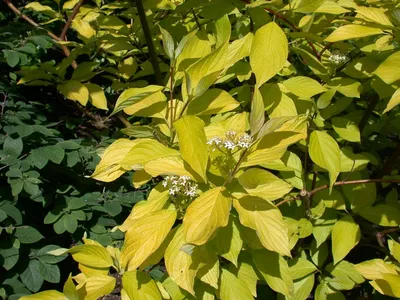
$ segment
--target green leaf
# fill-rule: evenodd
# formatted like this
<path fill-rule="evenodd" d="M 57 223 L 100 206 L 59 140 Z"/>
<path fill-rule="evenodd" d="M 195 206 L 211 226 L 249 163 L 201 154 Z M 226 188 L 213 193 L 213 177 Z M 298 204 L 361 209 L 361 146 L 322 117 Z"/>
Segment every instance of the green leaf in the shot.
<path fill-rule="evenodd" d="M 360 38 L 375 35 L 383 34 L 383 31 L 381 29 L 367 26 L 360 25 L 356 25 L 350 24 L 352 25 L 346 25 L 342 26 L 337 29 L 326 38 L 325 39 L 326 42 L 331 42 L 331 43 L 340 41 Z"/>
<path fill-rule="evenodd" d="M 163 45 L 165 52 L 169 58 L 173 61 L 174 61 L 175 55 L 174 57 L 175 47 L 174 41 L 173 39 L 169 32 L 164 29 L 161 26 L 159 27 L 162 35 Z"/>
<path fill-rule="evenodd" d="M 220 291 L 220 295 L 222 300 L 250 300 L 254 299 L 250 291 L 245 282 L 237 277 L 232 273 L 224 268 L 222 268 L 221 280 Z"/>
<path fill-rule="evenodd" d="M 30 226 L 21 226 L 16 228 L 15 235 L 19 240 L 22 244 L 29 244 L 34 243 L 40 240 L 45 237 L 39 232 L 39 231 L 34 228 Z"/>
<path fill-rule="evenodd" d="M 347 78 L 337 77 L 328 82 L 326 86 L 337 91 L 347 97 L 354 98 L 360 98 L 360 94 L 362 93 L 362 87 L 361 83 L 353 79 L 349 78 Z"/>
<path fill-rule="evenodd" d="M 219 19 L 215 22 L 215 28 L 216 44 L 216 48 L 220 47 L 222 45 L 226 42 L 229 42 L 231 35 L 231 24 L 228 15 L 225 14 L 224 16 Z"/>
<path fill-rule="evenodd" d="M 365 207 L 358 212 L 360 216 L 364 218 L 373 223 L 381 226 L 394 227 L 400 226 L 400 209 L 386 204 L 379 204 L 372 207 Z"/>
<path fill-rule="evenodd" d="M 43 278 L 40 273 L 40 265 L 38 260 L 30 260 L 28 266 L 20 275 L 22 281 L 26 286 L 27 288 L 33 292 L 37 292 L 41 287 L 43 283 Z"/>
<path fill-rule="evenodd" d="M 47 214 L 44 219 L 44 224 L 51 224 L 55 222 L 62 216 L 62 212 L 61 209 L 57 208 L 56 208 L 47 213 Z"/>
<path fill-rule="evenodd" d="M 360 137 L 360 132 L 358 127 L 356 123 L 344 117 L 336 117 L 331 119 L 332 123 L 332 126 L 336 133 L 342 138 L 348 141 L 353 142 L 361 142 Z"/>
<path fill-rule="evenodd" d="M 293 293 L 293 283 L 288 265 L 285 259 L 277 253 L 266 250 L 256 250 L 252 252 L 253 261 L 258 270 L 271 289 L 288 297 L 290 297 Z"/>
<path fill-rule="evenodd" d="M 328 134 L 324 132 L 320 131 L 313 131 L 310 136 L 309 147 L 309 154 L 313 162 L 320 167 L 325 169 L 329 172 L 330 178 L 330 187 L 332 187 L 340 171 L 341 162 L 340 151 L 339 147 L 336 141 Z"/>
<path fill-rule="evenodd" d="M 7 217 L 7 215 L 1 208 L 0 210 L 0 222 L 4 221 Z"/>
<path fill-rule="evenodd" d="M 9 247 L 4 249 L 5 248 L 0 249 L 1 264 L 4 269 L 8 271 L 9 270 L 15 266 L 19 259 L 19 251 L 17 248 L 13 247 Z"/>
<path fill-rule="evenodd" d="M 60 271 L 57 265 L 42 263 L 44 262 L 39 261 L 39 271 L 44 280 L 51 283 L 59 283 L 60 279 Z"/>
<path fill-rule="evenodd" d="M 66 230 L 66 228 L 64 226 L 64 221 L 65 215 L 63 215 L 60 219 L 53 224 L 54 231 L 58 234 L 61 234 L 65 232 Z"/>
<path fill-rule="evenodd" d="M 13 67 L 17 66 L 20 60 L 19 55 L 17 51 L 9 50 L 2 50 L 6 59 L 7 64 L 11 67 L 13 68 Z"/>
<path fill-rule="evenodd" d="M 81 208 L 85 206 L 86 206 L 87 202 L 82 198 L 71 198 L 68 202 L 68 208 L 71 210 L 76 210 Z"/>
<path fill-rule="evenodd" d="M 344 258 L 359 242 L 361 238 L 361 233 L 359 225 L 356 223 L 351 215 L 346 215 L 346 216 L 338 220 L 333 227 L 332 232 L 332 252 L 333 256 L 334 264 L 336 264 Z"/>
<path fill-rule="evenodd" d="M 41 262 L 48 264 L 55 264 L 63 260 L 67 257 L 67 254 L 56 256 L 47 253 L 50 251 L 53 251 L 59 249 L 60 249 L 60 247 L 55 245 L 47 245 L 37 251 L 36 256 Z"/>
<path fill-rule="evenodd" d="M 381 279 L 377 279 L 369 283 L 377 290 L 377 291 L 384 295 L 390 296 L 396 298 L 400 298 L 400 287 L 398 283 L 399 283 L 400 279 L 400 275 L 390 274 L 382 274 L 382 278 Z"/>
<path fill-rule="evenodd" d="M 68 299 L 69 300 L 79 300 L 79 296 L 77 292 L 76 287 L 73 281 L 72 280 L 71 274 L 69 274 L 68 278 L 63 287 L 63 293 Z"/>
<path fill-rule="evenodd" d="M 23 143 L 21 138 L 14 139 L 9 136 L 7 136 L 4 141 L 3 148 L 4 153 L 7 155 L 13 156 L 14 157 L 18 157 L 21 153 L 23 149 Z"/>
<path fill-rule="evenodd" d="M 281 91 L 280 86 L 275 83 L 268 83 L 270 84 L 265 84 L 260 88 L 260 92 L 262 96 L 264 104 L 265 109 L 270 118 L 276 118 L 288 116 L 296 116 L 298 115 L 296 107 L 294 102 L 291 98 Z"/>
<path fill-rule="evenodd" d="M 308 77 L 302 76 L 297 76 L 291 78 L 284 81 L 283 80 L 283 85 L 292 93 L 297 96 L 301 99 L 307 99 L 324 92 L 328 90 L 325 88 L 315 80 Z"/>
<path fill-rule="evenodd" d="M 180 150 L 181 154 L 183 158 L 187 163 L 205 182 L 207 181 L 206 172 L 208 162 L 208 158 L 207 141 L 204 129 L 204 122 L 199 118 L 195 116 L 185 116 L 173 123 L 173 125 L 177 132 Z"/>
<path fill-rule="evenodd" d="M 228 222 L 231 205 L 231 199 L 223 187 L 216 187 L 202 194 L 191 203 L 187 209 L 186 213 L 183 220 L 183 224 L 185 239 L 186 243 L 201 245 L 206 243 L 218 228 L 227 226 Z"/>
<path fill-rule="evenodd" d="M 281 28 L 274 22 L 270 22 L 257 30 L 252 43 L 250 54 L 250 65 L 256 77 L 258 88 L 278 73 L 285 65 L 288 55 L 288 42 L 285 34 Z M 268 67 L 265 66 L 266 62 L 268 62 Z"/>
<path fill-rule="evenodd" d="M 68 232 L 73 233 L 76 231 L 78 224 L 76 218 L 69 214 L 65 214 L 63 218 L 64 226 L 64 227 Z"/>

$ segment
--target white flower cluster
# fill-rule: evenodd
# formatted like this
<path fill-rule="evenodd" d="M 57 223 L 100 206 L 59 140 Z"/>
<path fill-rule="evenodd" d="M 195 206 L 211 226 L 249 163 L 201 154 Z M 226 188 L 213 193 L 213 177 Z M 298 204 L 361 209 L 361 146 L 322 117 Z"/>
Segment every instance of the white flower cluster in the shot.
<path fill-rule="evenodd" d="M 338 65 L 343 63 L 347 61 L 348 57 L 344 54 L 340 53 L 334 53 L 329 57 L 329 61 L 330 61 Z"/>
<path fill-rule="evenodd" d="M 225 138 L 223 139 L 219 137 L 214 137 L 207 142 L 208 145 L 213 146 L 213 150 L 214 150 L 221 147 L 223 148 L 231 151 L 237 149 L 235 148 L 242 149 L 246 149 L 250 147 L 252 140 L 251 136 L 247 134 L 243 134 L 239 136 L 238 135 L 235 131 L 230 131 L 225 132 Z"/>
<path fill-rule="evenodd" d="M 163 182 L 162 183 L 163 186 L 169 188 L 169 194 L 172 196 L 176 196 L 183 195 L 192 198 L 197 196 L 197 190 L 198 186 L 196 183 L 192 182 L 189 176 L 166 176 Z"/>

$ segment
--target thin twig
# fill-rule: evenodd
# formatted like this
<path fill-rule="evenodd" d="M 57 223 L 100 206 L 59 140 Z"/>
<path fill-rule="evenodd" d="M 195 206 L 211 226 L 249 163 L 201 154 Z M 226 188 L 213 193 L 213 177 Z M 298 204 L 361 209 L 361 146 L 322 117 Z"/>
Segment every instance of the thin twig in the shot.
<path fill-rule="evenodd" d="M 203 29 L 202 28 L 202 25 L 201 25 L 197 16 L 193 8 L 192 9 L 192 13 L 194 17 L 195 22 L 199 30 Z"/>
<path fill-rule="evenodd" d="M 143 0 L 135 0 L 140 20 L 146 41 L 148 48 L 150 59 L 154 72 L 155 76 L 155 80 L 158 85 L 162 85 L 162 77 L 160 69 L 158 62 L 157 56 L 154 45 L 152 39 L 152 37 L 147 20 L 146 15 L 142 1 Z"/>
<path fill-rule="evenodd" d="M 66 37 L 68 30 L 70 27 L 74 19 L 78 13 L 80 8 L 83 4 L 84 0 L 80 0 L 75 6 L 65 25 L 62 30 L 62 32 L 60 36 L 60 38 L 62 41 L 66 40 Z"/>
<path fill-rule="evenodd" d="M 323 48 L 322 49 L 319 53 L 318 56 L 319 56 L 319 60 L 323 59 L 322 58 L 323 53 L 328 49 L 330 48 L 330 46 L 334 43 L 329 43 Z"/>
<path fill-rule="evenodd" d="M 340 181 L 333 184 L 333 186 L 339 186 L 357 184 L 362 184 L 381 183 L 395 183 L 400 184 L 400 179 L 363 179 L 359 180 L 345 181 Z M 328 184 L 319 187 L 309 192 L 310 196 L 322 190 L 329 188 L 329 186 Z"/>

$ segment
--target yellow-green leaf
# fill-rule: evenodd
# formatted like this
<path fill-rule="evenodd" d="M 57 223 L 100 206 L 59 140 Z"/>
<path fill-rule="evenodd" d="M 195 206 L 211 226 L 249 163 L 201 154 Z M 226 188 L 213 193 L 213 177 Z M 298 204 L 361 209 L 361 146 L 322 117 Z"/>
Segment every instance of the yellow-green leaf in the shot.
<path fill-rule="evenodd" d="M 254 36 L 251 32 L 239 39 L 234 40 L 233 42 L 228 45 L 227 57 L 226 68 L 228 68 L 233 65 L 240 60 L 250 55 L 250 51 L 252 43 Z"/>
<path fill-rule="evenodd" d="M 69 80 L 69 81 L 63 84 L 59 84 L 57 87 L 60 92 L 67 98 L 71 100 L 78 101 L 81 105 L 85 106 L 87 103 L 89 99 L 89 91 L 85 85 L 80 83 L 79 81 L 73 80 Z"/>
<path fill-rule="evenodd" d="M 120 76 L 126 80 L 127 80 L 133 76 L 136 72 L 138 68 L 138 65 L 136 59 L 132 56 L 131 56 L 122 61 L 118 66 L 118 72 Z"/>
<path fill-rule="evenodd" d="M 350 24 L 352 25 L 346 25 L 342 26 L 337 29 L 326 38 L 325 39 L 326 42 L 336 42 L 340 41 L 360 38 L 374 35 L 383 34 L 383 32 L 381 29 L 367 26 Z"/>
<path fill-rule="evenodd" d="M 341 163 L 340 149 L 336 141 L 328 134 L 324 132 L 320 131 L 313 131 L 310 136 L 309 147 L 309 153 L 312 161 L 320 167 L 325 169 L 329 172 L 330 178 L 330 186 L 332 187 L 340 171 Z"/>
<path fill-rule="evenodd" d="M 183 289 L 189 292 L 194 296 L 194 291 L 193 287 L 196 274 L 196 269 L 191 267 L 193 261 L 191 256 L 185 252 L 180 250 L 186 243 L 184 239 L 184 233 L 183 228 L 184 227 L 180 226 L 177 231 L 174 237 L 166 250 L 164 258 L 167 271 L 171 279 Z"/>
<path fill-rule="evenodd" d="M 143 168 L 148 162 L 165 157 L 181 156 L 178 151 L 167 147 L 157 141 L 153 139 L 140 139 L 136 140 L 136 143 L 119 163 L 119 165 L 127 170 L 139 168 Z"/>
<path fill-rule="evenodd" d="M 204 122 L 199 118 L 195 116 L 185 116 L 180 119 L 174 123 L 174 128 L 176 129 L 181 153 L 183 158 L 190 166 L 205 182 L 207 181 L 206 172 L 208 162 L 208 158 L 207 141 L 204 129 Z"/>
<path fill-rule="evenodd" d="M 183 225 L 185 237 L 185 242 L 191 244 L 200 245 L 205 244 L 218 228 L 227 226 L 228 222 L 231 205 L 231 198 L 226 193 L 224 187 L 217 187 L 202 194 L 191 203 L 187 209 L 185 216 L 183 220 Z"/>
<path fill-rule="evenodd" d="M 167 156 L 169 157 L 164 157 L 156 159 L 146 163 L 144 167 L 147 173 L 151 175 L 152 177 L 156 177 L 160 175 L 168 175 L 187 176 L 194 180 L 198 178 L 193 172 L 189 166 L 185 163 L 181 157 L 177 156 Z"/>
<path fill-rule="evenodd" d="M 222 270 L 221 279 L 220 294 L 221 300 L 252 300 L 254 299 L 250 291 L 245 282 L 237 277 L 232 273 L 224 268 Z"/>
<path fill-rule="evenodd" d="M 292 186 L 276 176 L 269 172 L 265 170 L 257 168 L 250 168 L 243 173 L 238 179 L 240 184 L 246 191 L 249 195 L 259 197 L 271 201 L 275 200 L 283 196 L 288 193 L 292 190 Z"/>
<path fill-rule="evenodd" d="M 309 275 L 312 274 L 317 271 L 317 267 L 311 262 L 308 260 L 304 258 L 297 258 L 295 259 L 289 260 L 288 262 L 290 269 L 290 275 L 294 281 L 295 280 L 296 280 Z"/>
<path fill-rule="evenodd" d="M 112 114 L 113 115 L 117 113 L 122 110 L 126 113 L 130 115 L 134 115 L 143 117 L 147 117 L 164 118 L 166 109 L 166 96 L 160 91 L 164 88 L 162 86 L 151 85 L 141 88 L 131 88 L 126 90 L 119 96 Z"/>
<path fill-rule="evenodd" d="M 359 211 L 359 214 L 364 218 L 373 223 L 381 226 L 392 227 L 400 226 L 400 210 L 395 207 L 385 204 L 379 204 L 372 207 L 366 207 Z"/>
<path fill-rule="evenodd" d="M 76 19 L 73 19 L 71 27 L 78 32 L 81 37 L 82 38 L 88 40 L 89 40 L 96 35 L 96 32 L 91 26 L 88 22 L 82 19 L 74 18 Z"/>
<path fill-rule="evenodd" d="M 111 257 L 107 250 L 101 246 L 95 245 L 88 244 L 84 245 L 75 246 L 68 251 L 72 256 L 74 260 L 82 264 L 92 267 L 100 268 L 104 268 L 112 266 L 113 262 Z"/>
<path fill-rule="evenodd" d="M 361 233 L 359 225 L 356 223 L 351 215 L 346 215 L 346 216 L 338 220 L 333 227 L 332 232 L 332 252 L 333 256 L 334 264 L 336 264 L 344 258 L 359 242 L 361 238 Z"/>
<path fill-rule="evenodd" d="M 239 227 L 238 229 L 237 219 L 231 216 L 229 219 L 228 225 L 219 229 L 216 235 L 211 242 L 215 248 L 216 252 L 221 256 L 233 263 L 236 266 L 238 266 L 238 257 L 242 249 L 243 242 L 240 236 Z"/>
<path fill-rule="evenodd" d="M 360 142 L 360 132 L 358 127 L 356 123 L 344 117 L 336 117 L 331 119 L 332 121 L 332 126 L 336 133 L 342 138 L 348 141 L 353 142 Z"/>
<path fill-rule="evenodd" d="M 192 65 L 191 65 L 187 71 L 187 73 L 189 80 L 187 80 L 187 85 L 188 95 L 195 96 L 199 96 L 207 90 L 209 86 L 211 86 L 217 78 L 220 72 L 225 68 L 228 48 L 227 43 L 225 43 L 208 55 L 202 58 Z"/>
<path fill-rule="evenodd" d="M 116 280 L 115 278 L 110 276 L 103 275 L 101 276 L 96 276 L 88 277 L 85 283 L 78 291 L 80 299 L 91 300 L 96 300 L 101 297 L 109 294 L 113 291 L 115 286 Z"/>
<path fill-rule="evenodd" d="M 19 299 L 22 300 L 69 300 L 65 295 L 55 290 L 48 290 L 50 291 L 45 291 L 30 295 L 20 297 Z"/>
<path fill-rule="evenodd" d="M 383 114 L 386 113 L 392 109 L 396 106 L 400 104 L 400 88 L 395 91 L 395 92 L 392 96 L 383 112 Z"/>
<path fill-rule="evenodd" d="M 246 196 L 239 199 L 234 199 L 234 208 L 238 211 L 241 224 L 254 230 L 256 230 L 258 236 L 261 242 L 266 249 L 277 252 L 283 255 L 290 256 L 288 230 L 282 217 L 280 210 L 273 204 L 261 198 L 250 196 Z"/>
<path fill-rule="evenodd" d="M 400 275 L 396 274 L 383 274 L 381 279 L 377 279 L 369 283 L 379 292 L 384 295 L 390 296 L 396 298 L 400 298 Z"/>
<path fill-rule="evenodd" d="M 264 124 L 265 120 L 265 115 L 264 104 L 262 96 L 259 90 L 260 89 L 255 88 L 252 99 L 251 104 L 250 118 L 250 122 L 251 134 L 253 135 L 257 134 Z"/>
<path fill-rule="evenodd" d="M 186 115 L 209 115 L 221 113 L 230 111 L 234 109 L 240 105 L 230 94 L 223 90 L 219 89 L 210 89 L 200 96 L 192 100 L 189 104 L 187 108 Z"/>
<path fill-rule="evenodd" d="M 26 9 L 30 9 L 36 12 L 38 12 L 48 16 L 52 18 L 56 18 L 61 16 L 49 6 L 43 5 L 38 2 L 31 2 L 25 6 Z"/>
<path fill-rule="evenodd" d="M 140 140 L 118 139 L 106 149 L 102 156 L 101 162 L 97 165 L 95 170 L 91 177 L 97 180 L 105 182 L 110 182 L 118 178 L 127 171 L 118 164 L 123 160 L 126 155 Z"/>
<path fill-rule="evenodd" d="M 284 81 L 283 80 L 283 85 L 292 93 L 302 99 L 307 99 L 312 97 L 318 94 L 322 93 L 326 91 L 326 88 L 325 88 L 315 80 L 308 77 L 302 76 L 298 76 L 290 78 Z"/>
<path fill-rule="evenodd" d="M 327 86 L 350 98 L 360 98 L 360 94 L 362 93 L 362 87 L 361 83 L 353 79 L 349 78 L 336 77 L 331 80 L 331 81 L 327 83 Z"/>
<path fill-rule="evenodd" d="M 286 35 L 280 27 L 274 22 L 270 22 L 257 30 L 252 43 L 250 54 L 250 62 L 252 70 L 256 77 L 258 87 L 259 87 L 278 73 L 285 65 L 288 55 L 288 43 Z"/>
<path fill-rule="evenodd" d="M 278 84 L 274 83 L 265 84 L 260 88 L 260 92 L 262 96 L 264 104 L 265 109 L 271 119 L 276 118 L 290 116 L 297 116 L 297 110 L 294 101 L 288 96 L 282 92 Z"/>
<path fill-rule="evenodd" d="M 354 265 L 354 267 L 361 275 L 367 279 L 372 280 L 381 279 L 383 274 L 397 274 L 395 265 L 394 264 L 386 263 L 384 260 L 380 259 L 374 259 L 370 260 L 364 261 L 358 264 Z"/>
<path fill-rule="evenodd" d="M 301 0 L 297 2 L 298 4 L 294 7 L 294 11 L 296 12 L 308 14 L 306 13 L 313 13 L 321 6 L 324 1 L 325 0 Z"/>
<path fill-rule="evenodd" d="M 128 298 L 133 299 L 161 300 L 162 298 L 157 286 L 153 279 L 145 273 L 140 271 L 132 270 L 134 271 L 129 271 L 124 273 L 122 277 L 122 285 L 126 293 L 130 297 Z"/>
<path fill-rule="evenodd" d="M 374 74 L 380 77 L 385 83 L 390 84 L 400 79 L 400 51 L 397 51 L 384 60 L 378 67 L 375 71 Z"/>
<path fill-rule="evenodd" d="M 89 92 L 90 97 L 89 99 L 92 104 L 99 109 L 108 110 L 107 104 L 107 100 L 104 93 L 103 89 L 99 86 L 95 84 L 90 83 L 86 83 L 85 85 Z"/>
<path fill-rule="evenodd" d="M 68 300 L 79 300 L 79 296 L 77 292 L 76 287 L 72 280 L 71 274 L 69 274 L 68 278 L 64 285 L 63 290 L 64 295 L 66 296 Z"/>
<path fill-rule="evenodd" d="M 134 270 L 140 266 L 149 256 L 159 248 L 171 229 L 176 219 L 176 211 L 172 210 L 161 210 L 150 213 L 143 217 L 135 221 L 125 235 L 125 240 L 123 248 L 121 252 L 121 262 L 125 270 Z"/>
<path fill-rule="evenodd" d="M 361 6 L 357 6 L 356 12 L 364 17 L 366 21 L 372 22 L 386 26 L 393 27 L 393 25 L 383 9 L 372 7 Z"/>
<path fill-rule="evenodd" d="M 290 273 L 290 270 L 286 261 L 282 256 L 277 253 L 269 251 L 264 249 L 265 250 L 258 250 L 252 251 L 252 255 L 255 265 L 262 276 L 270 287 L 272 289 L 277 292 L 282 294 L 289 298 L 293 295 L 294 290 L 293 283 Z"/>

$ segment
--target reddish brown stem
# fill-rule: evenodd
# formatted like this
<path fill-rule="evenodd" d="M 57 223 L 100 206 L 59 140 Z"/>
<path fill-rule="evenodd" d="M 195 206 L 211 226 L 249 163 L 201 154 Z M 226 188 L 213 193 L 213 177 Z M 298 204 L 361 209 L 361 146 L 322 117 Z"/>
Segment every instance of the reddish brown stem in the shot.
<path fill-rule="evenodd" d="M 21 18 L 23 19 L 33 26 L 38 28 L 41 26 L 40 25 L 30 18 L 22 13 L 18 8 L 14 6 L 11 0 L 4 0 L 4 1 L 11 10 Z M 60 39 L 60 38 L 50 31 L 46 30 L 47 34 L 53 39 L 58 42 L 63 40 Z M 64 45 L 60 45 L 60 46 L 63 51 L 65 56 L 70 56 L 70 52 L 68 48 Z M 71 64 L 73 68 L 77 68 L 77 64 L 74 60 Z"/>
<path fill-rule="evenodd" d="M 70 27 L 74 19 L 78 13 L 80 8 L 83 4 L 84 0 L 80 0 L 75 6 L 73 9 L 73 10 L 67 21 L 62 30 L 62 32 L 60 36 L 60 40 L 64 41 L 65 39 L 66 41 L 66 37 L 68 30 Z"/>
<path fill-rule="evenodd" d="M 394 228 L 392 228 L 381 231 L 376 233 L 376 237 L 379 245 L 381 246 L 379 247 L 385 247 L 383 238 L 384 240 L 385 235 L 399 231 L 400 231 L 400 228 L 398 227 Z"/>

